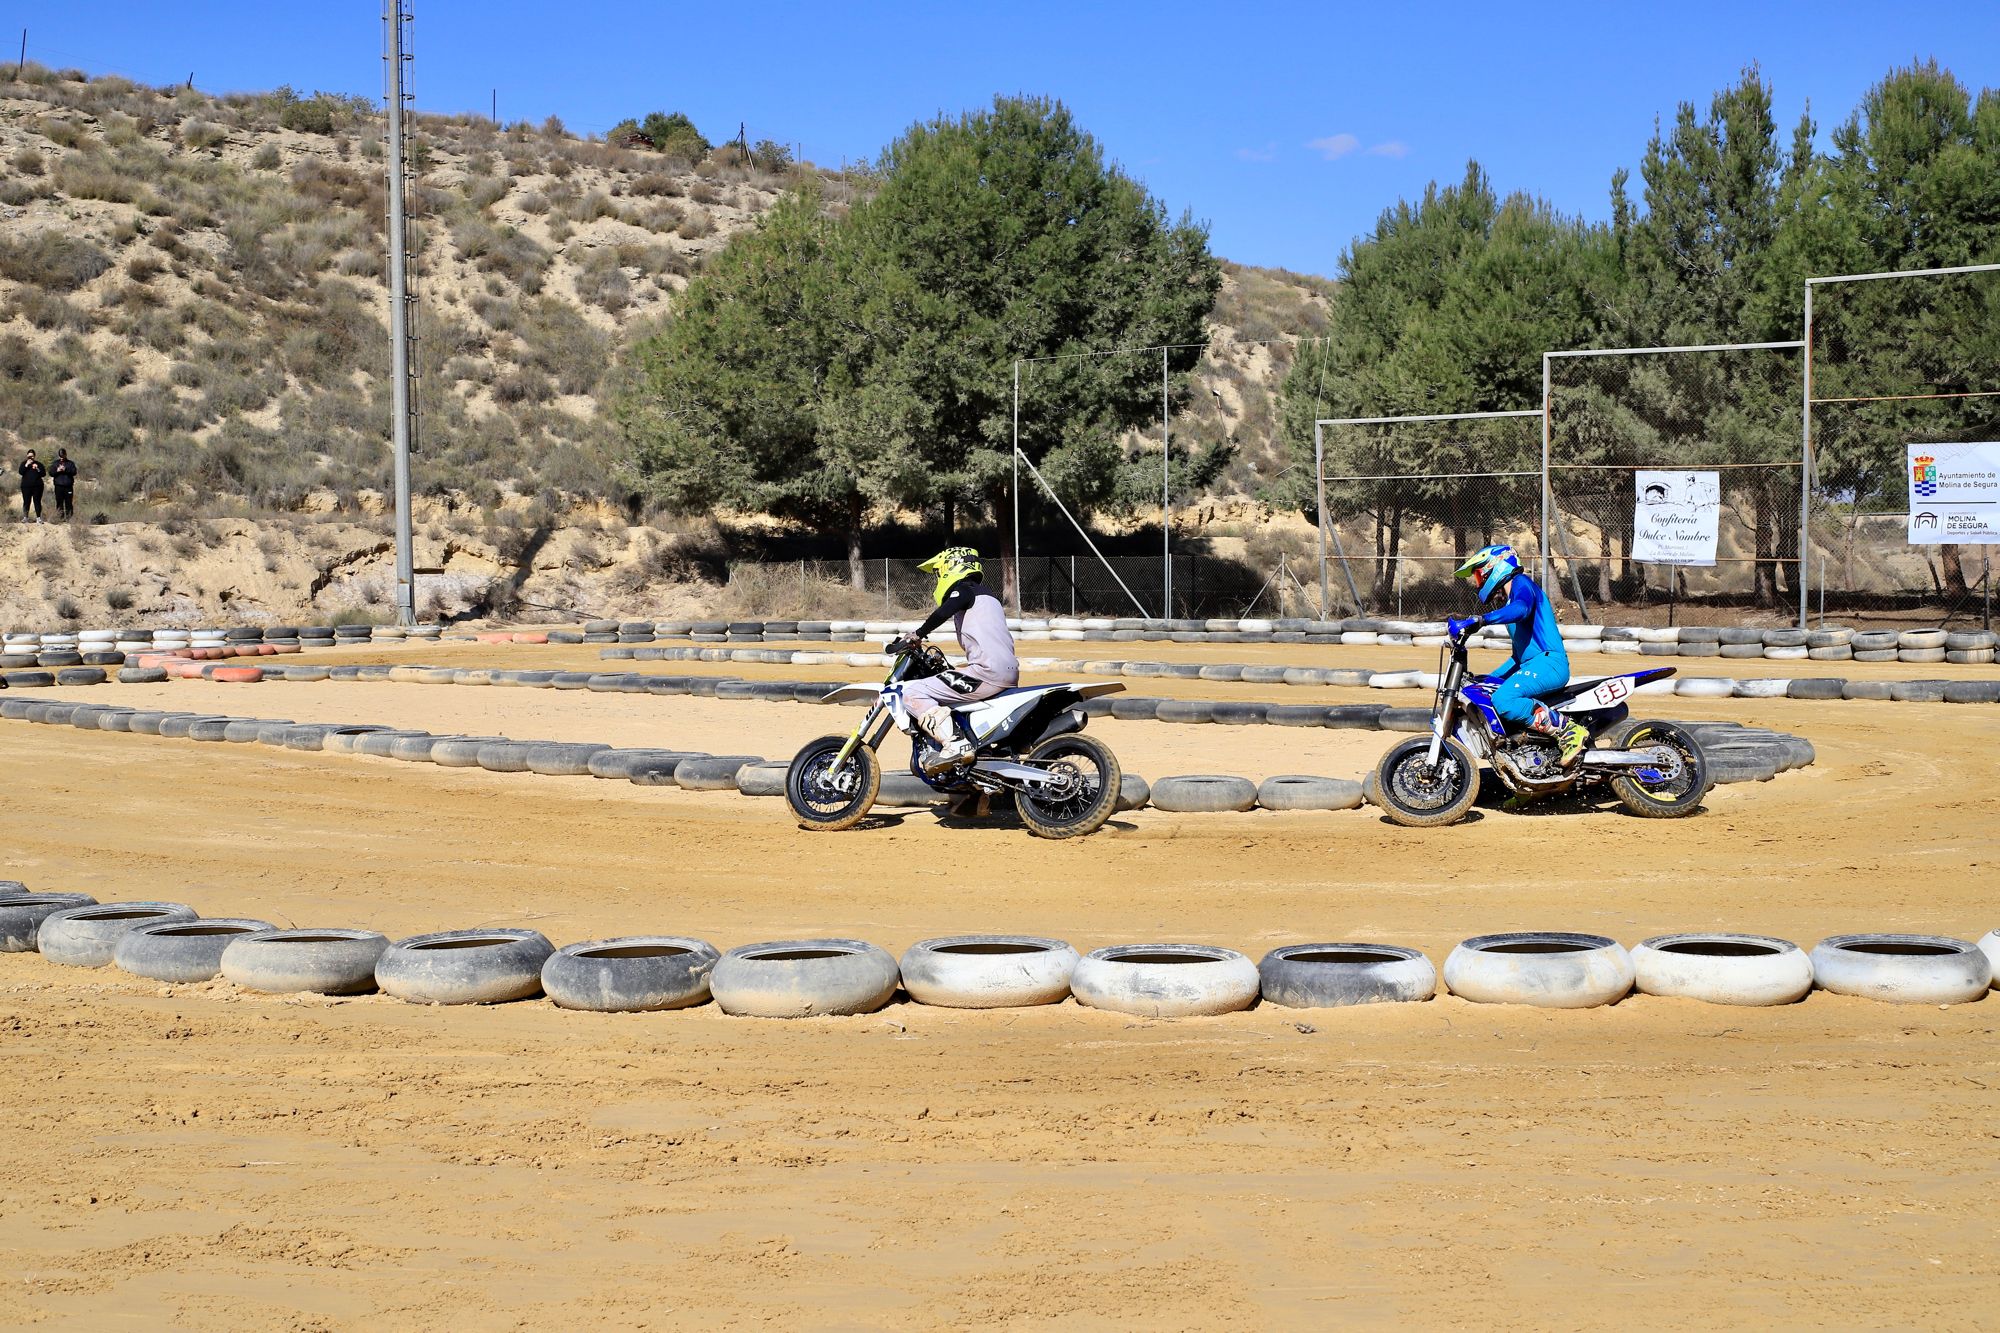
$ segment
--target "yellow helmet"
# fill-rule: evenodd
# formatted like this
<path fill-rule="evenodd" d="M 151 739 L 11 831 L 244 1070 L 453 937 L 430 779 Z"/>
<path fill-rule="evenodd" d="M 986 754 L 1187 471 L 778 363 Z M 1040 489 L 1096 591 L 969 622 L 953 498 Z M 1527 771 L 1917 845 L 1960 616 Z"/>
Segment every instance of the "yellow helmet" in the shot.
<path fill-rule="evenodd" d="M 934 603 L 941 604 L 946 594 L 954 584 L 969 576 L 983 576 L 983 568 L 978 552 L 972 547 L 956 546 L 946 549 L 920 564 L 920 570 L 936 574 L 937 582 L 934 591 Z"/>

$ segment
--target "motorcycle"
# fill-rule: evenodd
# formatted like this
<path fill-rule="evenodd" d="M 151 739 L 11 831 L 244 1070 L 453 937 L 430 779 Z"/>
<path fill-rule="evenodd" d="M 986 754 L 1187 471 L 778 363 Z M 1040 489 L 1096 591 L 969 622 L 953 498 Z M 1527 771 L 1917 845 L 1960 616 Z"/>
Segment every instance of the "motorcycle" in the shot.
<path fill-rule="evenodd" d="M 1710 785 L 1706 760 L 1699 743 L 1687 729 L 1672 722 L 1629 718 L 1629 700 L 1640 685 L 1676 674 L 1670 667 L 1581 680 L 1539 697 L 1541 702 L 1583 725 L 1590 735 L 1585 749 L 1569 767 L 1562 764 L 1558 739 L 1538 732 L 1510 732 L 1491 704 L 1491 688 L 1468 676 L 1466 639 L 1454 634 L 1443 651 L 1430 735 L 1411 738 L 1391 748 L 1374 773 L 1375 795 L 1392 822 L 1411 828 L 1455 824 L 1472 807 L 1479 793 L 1483 761 L 1508 791 L 1521 798 L 1548 796 L 1607 783 L 1626 810 L 1644 818 L 1681 818 L 1695 813 Z"/>
<path fill-rule="evenodd" d="M 851 702 L 873 696 L 869 710 L 851 734 L 820 737 L 800 749 L 788 770 L 785 791 L 792 811 L 807 830 L 838 831 L 856 826 L 867 814 L 880 789 L 881 766 L 877 751 L 892 725 L 912 738 L 911 772 L 942 795 L 1013 793 L 1019 815 L 1032 834 L 1047 838 L 1079 837 L 1098 830 L 1115 810 L 1123 775 L 1116 757 L 1102 742 L 1082 734 L 1087 719 L 1075 706 L 1090 698 L 1123 690 L 1120 683 L 1064 684 L 1011 689 L 985 700 L 950 706 L 955 727 L 975 748 L 957 763 L 942 760 L 937 746 L 912 720 L 902 696 L 905 683 L 948 671 L 950 664 L 938 649 L 922 641 L 892 645 L 897 655 L 882 686 L 845 685 L 829 693 L 822 702 Z"/>

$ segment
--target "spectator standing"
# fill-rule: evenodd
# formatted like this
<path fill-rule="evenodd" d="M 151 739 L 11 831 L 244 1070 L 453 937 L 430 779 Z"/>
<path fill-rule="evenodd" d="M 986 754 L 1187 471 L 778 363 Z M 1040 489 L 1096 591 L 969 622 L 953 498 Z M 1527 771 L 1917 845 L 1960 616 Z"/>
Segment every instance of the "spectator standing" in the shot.
<path fill-rule="evenodd" d="M 58 519 L 62 521 L 71 521 L 74 515 L 74 492 L 78 471 L 75 461 L 69 459 L 66 449 L 58 449 L 57 457 L 50 470 Z"/>
<path fill-rule="evenodd" d="M 19 468 L 23 522 L 42 522 L 42 501 L 46 469 L 31 448 Z"/>

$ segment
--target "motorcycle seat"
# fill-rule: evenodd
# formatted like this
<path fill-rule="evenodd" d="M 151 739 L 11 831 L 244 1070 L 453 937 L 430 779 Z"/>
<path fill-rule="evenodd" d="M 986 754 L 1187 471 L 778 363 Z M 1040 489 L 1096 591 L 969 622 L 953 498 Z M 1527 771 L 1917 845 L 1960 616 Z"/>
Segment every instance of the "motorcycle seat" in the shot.
<path fill-rule="evenodd" d="M 1635 686 L 1673 674 L 1673 668 L 1660 668 L 1617 677 L 1607 676 L 1574 680 L 1559 689 L 1533 696 L 1540 702 L 1554 708 L 1570 702 L 1595 689 L 1607 680 L 1616 679 L 1628 679 Z"/>

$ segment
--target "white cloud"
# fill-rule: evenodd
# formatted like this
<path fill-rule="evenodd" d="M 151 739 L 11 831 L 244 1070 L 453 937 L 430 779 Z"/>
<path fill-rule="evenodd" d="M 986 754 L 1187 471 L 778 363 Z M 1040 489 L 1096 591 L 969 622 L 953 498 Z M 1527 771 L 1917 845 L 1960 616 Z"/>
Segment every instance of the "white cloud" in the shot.
<path fill-rule="evenodd" d="M 1407 156 L 1409 151 L 1408 145 L 1401 140 L 1390 140 L 1372 146 L 1366 150 L 1371 155 L 1399 159 Z"/>
<path fill-rule="evenodd" d="M 1348 155 L 1360 147 L 1360 141 L 1355 135 L 1343 132 L 1310 141 L 1305 146 L 1317 152 L 1326 160 L 1336 160 Z"/>
<path fill-rule="evenodd" d="M 1275 161 L 1277 154 L 1277 144 L 1270 143 L 1261 148 L 1239 148 L 1235 150 L 1235 156 L 1242 161 L 1263 163 Z"/>

